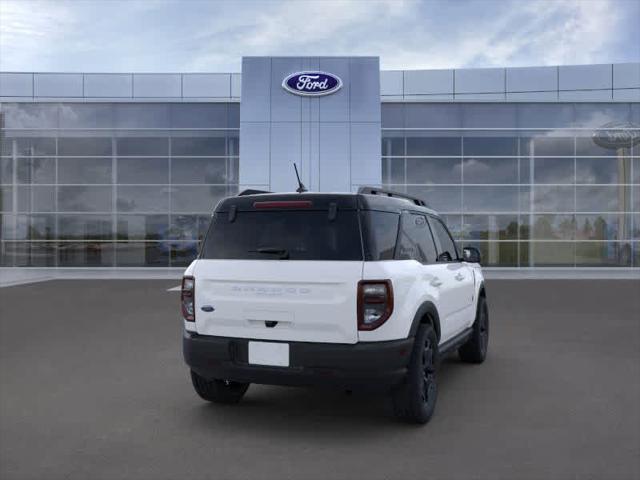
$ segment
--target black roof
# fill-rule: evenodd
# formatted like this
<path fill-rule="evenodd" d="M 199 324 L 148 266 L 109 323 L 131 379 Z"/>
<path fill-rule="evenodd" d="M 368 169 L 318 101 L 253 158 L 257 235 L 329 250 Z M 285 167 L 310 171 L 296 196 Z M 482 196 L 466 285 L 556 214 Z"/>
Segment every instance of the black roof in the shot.
<path fill-rule="evenodd" d="M 328 210 L 331 204 L 336 204 L 337 210 L 371 210 L 386 211 L 398 213 L 405 210 L 416 211 L 438 216 L 437 212 L 425 206 L 417 204 L 414 199 L 377 194 L 363 193 L 255 193 L 243 193 L 243 195 L 228 197 L 220 201 L 216 208 L 216 212 L 226 212 L 233 208 L 239 211 L 256 211 L 255 202 L 294 201 L 311 201 L 313 210 Z"/>

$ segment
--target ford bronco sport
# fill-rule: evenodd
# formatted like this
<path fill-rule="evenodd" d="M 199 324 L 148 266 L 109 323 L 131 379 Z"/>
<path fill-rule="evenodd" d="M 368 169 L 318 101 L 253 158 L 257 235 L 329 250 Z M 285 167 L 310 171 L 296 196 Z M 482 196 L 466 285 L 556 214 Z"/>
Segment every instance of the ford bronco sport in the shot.
<path fill-rule="evenodd" d="M 478 250 L 466 247 L 461 255 L 443 220 L 420 199 L 365 186 L 356 194 L 296 193 L 277 194 L 248 191 L 221 201 L 217 206 L 198 258 L 186 269 L 182 283 L 181 302 L 184 321 L 183 351 L 195 391 L 205 400 L 221 403 L 238 403 L 251 383 L 279 385 L 330 385 L 349 390 L 361 386 L 390 392 L 396 415 L 411 422 L 426 423 L 433 414 L 437 396 L 436 374 L 439 358 L 455 349 L 464 362 L 481 363 L 486 358 L 488 339 L 488 310 Z"/>

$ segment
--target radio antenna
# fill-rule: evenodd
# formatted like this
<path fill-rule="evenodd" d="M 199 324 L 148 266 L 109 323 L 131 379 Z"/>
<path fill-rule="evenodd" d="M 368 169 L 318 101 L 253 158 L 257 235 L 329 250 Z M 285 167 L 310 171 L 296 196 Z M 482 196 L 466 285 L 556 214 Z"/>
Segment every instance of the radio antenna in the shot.
<path fill-rule="evenodd" d="M 301 193 L 307 192 L 308 191 L 307 189 L 301 181 L 297 167 L 296 163 L 295 162 L 293 163 L 297 179 L 299 185 L 297 189 L 296 188 L 296 192 Z"/>

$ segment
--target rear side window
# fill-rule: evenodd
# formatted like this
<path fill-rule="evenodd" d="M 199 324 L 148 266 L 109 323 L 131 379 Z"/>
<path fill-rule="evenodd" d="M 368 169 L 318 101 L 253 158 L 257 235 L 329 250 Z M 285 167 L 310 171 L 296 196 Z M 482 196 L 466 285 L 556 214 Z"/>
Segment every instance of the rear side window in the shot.
<path fill-rule="evenodd" d="M 362 224 L 365 256 L 365 260 L 370 261 L 392 260 L 394 257 L 394 252 L 397 238 L 399 218 L 401 216 L 397 213 L 378 211 L 362 211 Z"/>
<path fill-rule="evenodd" d="M 408 260 L 413 259 L 423 263 L 431 263 L 436 261 L 436 251 L 432 236 L 425 215 L 410 213 L 405 213 L 401 216 L 400 225 L 400 229 L 398 239 L 398 245 L 396 251 L 396 259 L 401 260 Z"/>
<path fill-rule="evenodd" d="M 443 255 L 448 256 L 446 261 L 454 261 L 458 259 L 457 251 L 453 240 L 443 223 L 439 219 L 431 218 L 429 220 L 437 244 L 438 252 L 438 256 Z"/>
<path fill-rule="evenodd" d="M 227 212 L 219 212 L 214 215 L 206 237 L 201 257 L 205 259 L 271 260 L 363 260 L 363 255 L 358 220 L 356 211 L 339 211 L 334 219 L 329 221 L 328 211 L 312 211 L 308 210 L 292 211 L 291 210 L 237 212 L 232 222 Z"/>

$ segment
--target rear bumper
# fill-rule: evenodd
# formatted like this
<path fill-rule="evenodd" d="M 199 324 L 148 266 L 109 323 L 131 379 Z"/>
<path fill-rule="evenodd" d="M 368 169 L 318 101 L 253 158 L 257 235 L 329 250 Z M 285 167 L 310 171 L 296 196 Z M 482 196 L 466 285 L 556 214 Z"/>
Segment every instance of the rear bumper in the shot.
<path fill-rule="evenodd" d="M 290 367 L 276 367 L 253 365 L 248 364 L 248 339 L 198 335 L 184 330 L 183 341 L 183 352 L 185 361 L 193 371 L 206 378 L 213 378 L 260 384 L 301 386 L 321 385 L 334 386 L 345 388 L 362 388 L 380 390 L 388 389 L 401 382 L 405 377 L 413 343 L 413 338 L 382 342 L 359 343 L 353 345 L 299 342 L 287 342 L 290 346 Z"/>

